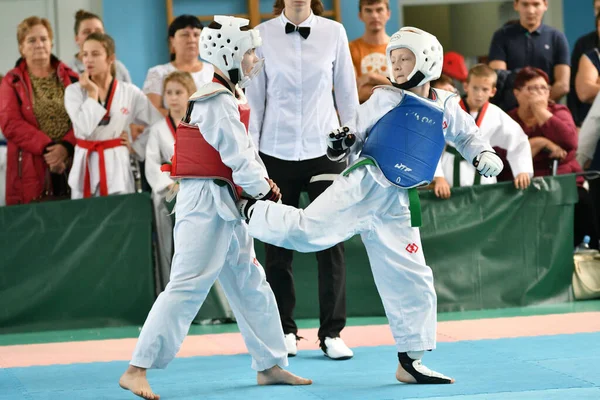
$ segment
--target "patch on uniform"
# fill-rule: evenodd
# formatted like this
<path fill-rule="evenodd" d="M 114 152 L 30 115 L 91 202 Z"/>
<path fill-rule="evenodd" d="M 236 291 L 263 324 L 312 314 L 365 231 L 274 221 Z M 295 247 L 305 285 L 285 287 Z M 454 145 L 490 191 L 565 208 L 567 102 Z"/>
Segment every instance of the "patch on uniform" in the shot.
<path fill-rule="evenodd" d="M 253 258 L 252 262 L 255 266 L 260 267 L 260 264 L 256 257 L 254 258 Z"/>
<path fill-rule="evenodd" d="M 419 249 L 419 248 L 415 243 L 411 243 L 407 245 L 405 249 L 406 249 L 406 251 L 412 254 L 417 252 Z"/>

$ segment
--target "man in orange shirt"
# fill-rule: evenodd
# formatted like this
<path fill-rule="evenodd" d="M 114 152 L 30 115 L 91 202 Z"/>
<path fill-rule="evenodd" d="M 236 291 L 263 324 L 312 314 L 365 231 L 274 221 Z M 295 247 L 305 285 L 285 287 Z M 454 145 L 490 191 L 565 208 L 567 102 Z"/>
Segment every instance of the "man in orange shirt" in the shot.
<path fill-rule="evenodd" d="M 350 51 L 356 74 L 359 97 L 361 104 L 368 99 L 374 86 L 389 84 L 386 57 L 386 47 L 390 39 L 385 30 L 385 26 L 391 15 L 389 5 L 389 0 L 359 0 L 359 17 L 365 25 L 365 31 L 362 37 L 355 40 L 349 43 Z"/>

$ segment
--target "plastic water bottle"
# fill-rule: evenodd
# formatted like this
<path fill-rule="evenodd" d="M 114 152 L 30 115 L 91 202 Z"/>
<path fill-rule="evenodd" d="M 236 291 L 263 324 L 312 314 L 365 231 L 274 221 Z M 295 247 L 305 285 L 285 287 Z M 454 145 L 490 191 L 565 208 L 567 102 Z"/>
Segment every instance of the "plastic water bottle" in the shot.
<path fill-rule="evenodd" d="M 590 249 L 589 244 L 591 239 L 590 236 L 586 235 L 585 235 L 582 242 L 576 248 L 574 253 L 584 253 L 589 251 Z"/>

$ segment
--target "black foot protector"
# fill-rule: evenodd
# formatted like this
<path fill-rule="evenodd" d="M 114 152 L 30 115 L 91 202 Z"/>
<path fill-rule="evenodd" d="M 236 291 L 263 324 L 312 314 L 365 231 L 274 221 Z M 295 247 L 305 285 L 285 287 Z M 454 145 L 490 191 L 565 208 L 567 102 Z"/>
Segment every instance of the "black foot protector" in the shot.
<path fill-rule="evenodd" d="M 454 382 L 453 379 L 431 370 L 426 367 L 422 364 L 420 359 L 413 359 L 406 353 L 398 353 L 398 358 L 402 368 L 413 377 L 414 377 L 418 384 L 449 384 Z"/>

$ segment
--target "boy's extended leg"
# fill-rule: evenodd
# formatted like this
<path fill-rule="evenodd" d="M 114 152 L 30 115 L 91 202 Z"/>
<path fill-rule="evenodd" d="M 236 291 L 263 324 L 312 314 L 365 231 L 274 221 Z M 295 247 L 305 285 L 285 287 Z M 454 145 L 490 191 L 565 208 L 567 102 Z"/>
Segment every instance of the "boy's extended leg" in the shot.
<path fill-rule="evenodd" d="M 235 314 L 238 325 L 243 336 L 248 350 L 252 357 L 252 368 L 258 372 L 257 380 L 260 385 L 277 384 L 305 385 L 312 384 L 311 380 L 296 376 L 280 368 L 287 366 L 287 352 L 275 297 L 266 279 L 263 268 L 256 259 L 252 240 L 247 232 L 247 226 L 241 222 L 236 224 L 230 248 L 231 258 L 221 272 L 219 276 L 219 280 Z"/>
<path fill-rule="evenodd" d="M 177 353 L 186 335 L 193 320 L 226 261 L 233 232 L 234 223 L 222 220 L 217 214 L 213 199 L 208 190 L 202 190 L 204 183 L 199 180 L 183 180 L 178 196 L 176 207 L 177 220 L 174 231 L 175 247 L 170 280 L 165 290 L 157 298 L 145 322 L 141 332 L 128 369 L 118 383 L 142 398 L 154 400 L 159 398 L 151 390 L 146 378 L 146 368 L 165 368 Z"/>
<path fill-rule="evenodd" d="M 378 184 L 371 179 L 365 178 L 368 173 L 364 167 L 351 172 L 348 176 L 340 176 L 304 210 L 284 205 L 266 201 L 258 201 L 254 204 L 252 214 L 248 226 L 250 235 L 266 243 L 306 253 L 314 252 L 327 249 L 338 243 L 342 242 L 369 227 L 373 215 L 372 211 L 378 209 L 381 205 L 378 198 L 370 195 Z"/>

